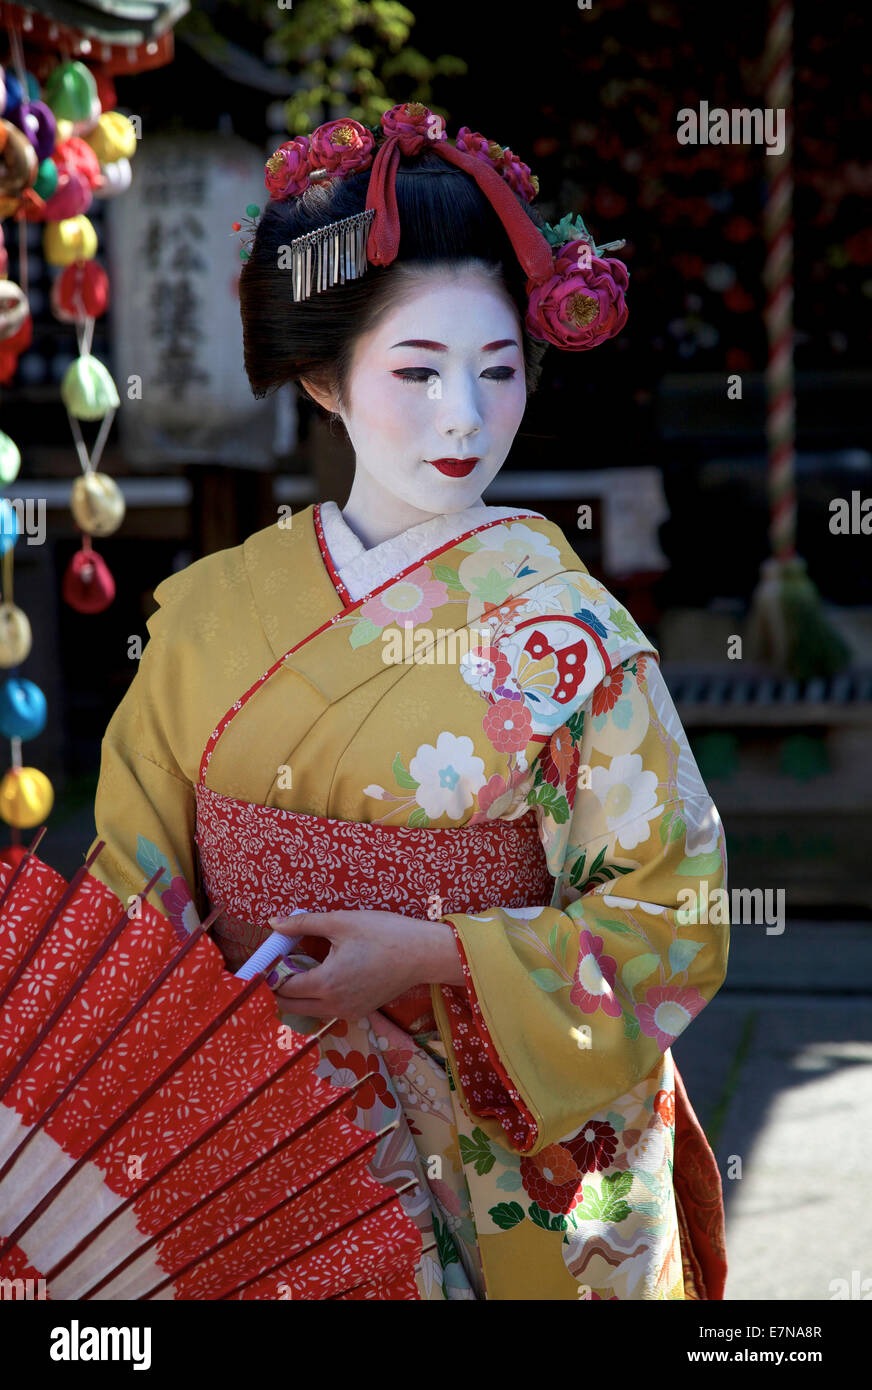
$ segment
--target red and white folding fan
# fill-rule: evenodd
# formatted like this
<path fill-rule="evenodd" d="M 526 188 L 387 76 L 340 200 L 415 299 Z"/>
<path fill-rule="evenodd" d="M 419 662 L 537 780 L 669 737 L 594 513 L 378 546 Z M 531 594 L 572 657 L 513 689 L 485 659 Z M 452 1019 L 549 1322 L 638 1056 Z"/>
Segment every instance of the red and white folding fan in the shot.
<path fill-rule="evenodd" d="M 157 873 L 129 909 L 88 871 L 102 843 L 69 882 L 32 853 L 39 836 L 14 869 L 0 861 L 0 1279 L 36 1280 L 41 1295 L 56 1299 L 418 1299 L 413 1271 L 421 1253 L 421 1234 L 402 1209 L 397 1191 L 376 1180 L 366 1167 L 381 1136 L 359 1129 L 342 1111 L 354 1087 L 340 1091 L 314 1074 L 320 1033 L 307 1038 L 282 1025 L 262 973 L 245 983 L 228 972 L 218 948 L 205 934 L 214 913 L 182 942 L 169 921 L 145 901 Z"/>

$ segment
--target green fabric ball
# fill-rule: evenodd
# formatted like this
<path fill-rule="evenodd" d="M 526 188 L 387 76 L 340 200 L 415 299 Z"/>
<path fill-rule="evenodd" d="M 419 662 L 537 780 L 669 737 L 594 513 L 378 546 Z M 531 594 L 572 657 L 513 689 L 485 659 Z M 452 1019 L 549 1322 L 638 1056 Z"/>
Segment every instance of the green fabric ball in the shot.
<path fill-rule="evenodd" d="M 21 455 L 14 441 L 6 434 L 0 431 L 0 481 L 3 485 L 13 482 L 18 475 L 21 464 Z"/>
<path fill-rule="evenodd" d="M 45 85 L 45 101 L 57 118 L 75 122 L 86 120 L 90 115 L 93 103 L 97 98 L 97 85 L 92 73 L 83 63 L 72 61 L 59 64 L 50 74 Z"/>
<path fill-rule="evenodd" d="M 61 385 L 61 396 L 70 414 L 76 419 L 90 421 L 102 419 L 113 408 L 118 408 L 120 400 L 113 378 L 104 364 L 91 355 L 83 355 L 70 364 L 65 373 Z"/>
<path fill-rule="evenodd" d="M 49 157 L 40 162 L 37 176 L 34 186 L 34 191 L 42 198 L 47 201 L 57 189 L 59 174 L 58 166 L 53 159 Z"/>

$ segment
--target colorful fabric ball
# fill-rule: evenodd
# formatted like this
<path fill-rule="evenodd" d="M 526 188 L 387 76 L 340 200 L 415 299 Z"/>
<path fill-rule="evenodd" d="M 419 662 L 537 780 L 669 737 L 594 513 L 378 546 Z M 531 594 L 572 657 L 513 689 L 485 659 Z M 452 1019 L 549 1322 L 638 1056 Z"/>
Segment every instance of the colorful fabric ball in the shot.
<path fill-rule="evenodd" d="M 46 224 L 43 239 L 44 256 L 50 265 L 59 266 L 67 266 L 78 260 L 91 260 L 97 253 L 97 237 L 94 227 L 86 216 L 82 214 L 58 222 Z"/>
<path fill-rule="evenodd" d="M 0 282 L 0 342 L 9 339 L 19 333 L 26 320 L 30 315 L 29 303 L 27 297 L 21 287 L 13 281 L 7 279 Z"/>
<path fill-rule="evenodd" d="M 63 601 L 75 610 L 84 614 L 93 614 L 105 610 L 112 602 L 115 596 L 115 582 L 103 558 L 94 549 L 83 549 L 73 555 L 63 578 L 61 592 Z"/>
<path fill-rule="evenodd" d="M 87 143 L 94 152 L 101 164 L 109 164 L 121 158 L 131 159 L 136 153 L 138 142 L 135 128 L 128 117 L 119 111 L 104 111 L 99 117 L 96 127 L 85 138 Z"/>
<path fill-rule="evenodd" d="M 101 187 L 95 190 L 95 195 L 99 198 L 108 198 L 117 196 L 127 191 L 132 182 L 132 168 L 129 160 L 125 158 L 120 158 L 100 167 L 103 180 Z"/>
<path fill-rule="evenodd" d="M 0 156 L 0 197 L 17 199 L 24 190 L 32 186 L 36 179 L 39 164 L 32 144 L 18 127 L 9 120 L 3 119 L 2 124 L 6 137 Z M 3 212 L 4 217 L 11 214 Z"/>
<path fill-rule="evenodd" d="M 54 114 L 44 102 L 38 100 L 24 102 L 18 107 L 12 119 L 19 127 L 33 146 L 38 161 L 42 161 L 50 156 L 54 148 L 56 139 L 56 120 Z"/>
<path fill-rule="evenodd" d="M 0 482 L 4 485 L 11 483 L 19 474 L 21 463 L 20 451 L 12 439 L 5 433 L 0 430 Z"/>
<path fill-rule="evenodd" d="M 90 421 L 103 419 L 110 409 L 117 409 L 120 404 L 118 392 L 111 374 L 102 362 L 90 354 L 84 354 L 71 363 L 64 374 L 60 390 L 62 399 L 70 414 L 76 419 Z"/>
<path fill-rule="evenodd" d="M 59 138 L 52 156 L 58 164 L 59 168 L 72 168 L 84 177 L 95 191 L 101 186 L 102 180 L 99 159 L 84 139 L 72 133 L 61 140 L 59 127 Z"/>
<path fill-rule="evenodd" d="M 58 167 L 52 157 L 47 157 L 40 164 L 33 190 L 44 200 L 49 200 L 57 188 L 59 176 Z"/>
<path fill-rule="evenodd" d="M 19 529 L 17 516 L 15 510 L 6 498 L 0 498 L 0 555 L 4 555 L 14 547 L 19 535 Z"/>
<path fill-rule="evenodd" d="M 45 205 L 41 212 L 41 218 L 46 222 L 61 222 L 86 213 L 90 209 L 94 196 L 89 183 L 79 172 L 73 169 L 61 169 L 58 174 L 58 183 L 54 194 L 45 201 Z"/>
<path fill-rule="evenodd" d="M 75 520 L 82 530 L 89 535 L 105 536 L 111 534 L 119 528 L 123 520 L 126 506 L 122 492 L 115 481 L 109 475 L 98 472 L 89 472 L 76 479 L 72 488 L 70 505 Z"/>
<path fill-rule="evenodd" d="M 47 776 L 38 769 L 31 767 L 11 768 L 0 783 L 0 816 L 9 824 L 17 828 L 31 828 L 44 822 L 52 809 L 54 798 L 53 787 Z"/>
<path fill-rule="evenodd" d="M 51 72 L 45 85 L 45 100 L 59 119 L 75 122 L 87 119 L 90 113 L 92 104 L 98 97 L 97 86 L 92 73 L 85 65 L 77 61 L 61 63 Z"/>
<path fill-rule="evenodd" d="M 32 648 L 32 633 L 29 620 L 25 612 L 15 604 L 9 602 L 0 604 L 0 667 L 6 668 L 20 665 L 28 656 Z"/>
<path fill-rule="evenodd" d="M 11 677 L 0 688 L 0 734 L 9 739 L 16 737 L 25 740 L 35 738 L 44 730 L 47 719 L 47 702 L 41 689 L 33 682 L 25 678 Z"/>
<path fill-rule="evenodd" d="M 95 260 L 70 264 L 54 280 L 51 291 L 51 306 L 56 318 L 64 322 L 77 322 L 85 317 L 98 318 L 106 312 L 109 301 L 109 280 L 105 269 Z"/>

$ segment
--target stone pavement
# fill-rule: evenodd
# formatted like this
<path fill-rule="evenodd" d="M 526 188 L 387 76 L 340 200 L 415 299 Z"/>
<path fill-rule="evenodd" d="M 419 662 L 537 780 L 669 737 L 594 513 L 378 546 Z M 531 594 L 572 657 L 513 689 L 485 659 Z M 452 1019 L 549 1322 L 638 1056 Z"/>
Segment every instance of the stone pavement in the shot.
<path fill-rule="evenodd" d="M 737 926 L 732 929 L 730 969 L 720 992 L 672 1049 L 693 1105 L 716 1154 L 724 1187 L 728 1265 L 726 1300 L 831 1300 L 837 1295 L 872 1298 L 872 923 L 829 921 L 788 921 L 782 935 L 767 935 L 764 926 Z"/>

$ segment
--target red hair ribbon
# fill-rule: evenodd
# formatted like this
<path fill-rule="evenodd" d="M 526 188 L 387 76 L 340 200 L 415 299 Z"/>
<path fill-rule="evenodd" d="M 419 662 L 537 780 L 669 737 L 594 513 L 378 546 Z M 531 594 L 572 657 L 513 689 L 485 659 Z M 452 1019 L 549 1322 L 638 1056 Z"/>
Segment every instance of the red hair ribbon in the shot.
<path fill-rule="evenodd" d="M 371 264 L 383 266 L 392 263 L 398 254 L 400 238 L 400 224 L 396 198 L 396 174 L 402 152 L 417 153 L 428 144 L 447 161 L 470 175 L 487 198 L 503 224 L 521 266 L 531 281 L 541 285 L 554 275 L 552 248 L 548 241 L 527 215 L 503 177 L 486 161 L 457 149 L 445 140 L 433 140 L 426 136 L 388 136 L 375 155 L 369 184 L 366 207 L 375 209 L 367 244 L 367 258 Z M 399 146 L 402 137 L 405 151 Z"/>

